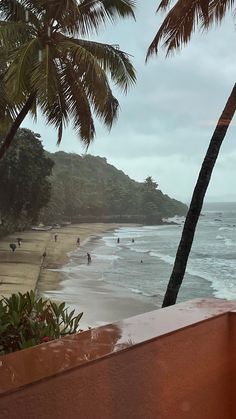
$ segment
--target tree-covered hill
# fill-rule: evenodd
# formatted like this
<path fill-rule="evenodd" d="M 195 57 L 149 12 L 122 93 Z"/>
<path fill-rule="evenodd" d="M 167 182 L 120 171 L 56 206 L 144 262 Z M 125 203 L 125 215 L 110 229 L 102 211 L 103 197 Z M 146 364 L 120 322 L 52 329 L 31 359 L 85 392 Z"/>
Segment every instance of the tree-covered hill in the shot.
<path fill-rule="evenodd" d="M 185 215 L 187 210 L 187 206 L 176 200 L 172 199 L 165 195 L 157 188 L 157 184 L 149 176 L 142 184 L 131 179 L 120 170 L 107 163 L 106 159 L 89 155 L 80 156 L 76 154 L 70 154 L 63 152 L 58 152 L 53 154 L 47 153 L 49 158 L 54 161 L 53 173 L 50 179 L 52 187 L 51 199 L 47 207 L 42 210 L 41 215 L 41 219 L 45 222 L 59 222 L 67 219 L 75 222 L 86 221 L 123 221 L 151 223 L 159 223 L 163 217 L 168 217 L 176 215 Z"/>

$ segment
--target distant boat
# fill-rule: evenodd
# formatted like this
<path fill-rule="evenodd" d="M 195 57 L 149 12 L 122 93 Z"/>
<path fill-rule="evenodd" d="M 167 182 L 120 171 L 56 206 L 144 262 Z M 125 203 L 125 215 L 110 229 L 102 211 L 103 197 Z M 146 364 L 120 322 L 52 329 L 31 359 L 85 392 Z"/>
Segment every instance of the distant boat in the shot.
<path fill-rule="evenodd" d="M 48 231 L 52 229 L 52 226 L 45 226 L 41 227 L 33 226 L 30 228 L 35 231 Z"/>

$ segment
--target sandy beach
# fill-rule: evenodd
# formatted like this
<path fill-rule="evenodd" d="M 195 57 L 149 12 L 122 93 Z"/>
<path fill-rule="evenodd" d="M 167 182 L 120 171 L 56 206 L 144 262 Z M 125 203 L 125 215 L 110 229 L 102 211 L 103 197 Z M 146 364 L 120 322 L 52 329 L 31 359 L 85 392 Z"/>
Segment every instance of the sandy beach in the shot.
<path fill-rule="evenodd" d="M 0 242 L 0 295 L 7 296 L 14 292 L 25 292 L 32 289 L 37 290 L 40 295 L 60 301 L 67 301 L 67 296 L 63 294 L 60 284 L 63 274 L 58 270 L 64 266 L 69 260 L 69 253 L 74 251 L 77 247 L 76 240 L 80 237 L 81 249 L 86 241 L 101 234 L 106 231 L 122 226 L 118 224 L 97 224 L 84 224 L 72 225 L 48 231 L 27 231 L 13 234 L 4 238 Z M 73 302 L 69 301 L 69 305 L 79 311 L 84 311 L 82 326 L 93 326 L 118 320 L 148 311 L 154 310 L 156 306 L 144 302 L 123 290 L 117 287 L 101 284 L 93 280 L 85 281 L 81 277 L 79 287 L 79 293 L 73 295 Z M 17 236 L 22 238 L 22 244 L 13 252 L 9 249 L 9 244 L 16 242 Z M 41 257 L 46 251 L 46 258 Z M 57 234 L 57 241 L 53 238 Z"/>
<path fill-rule="evenodd" d="M 68 253 L 77 247 L 76 242 L 79 236 L 82 244 L 87 239 L 104 231 L 118 227 L 118 224 L 80 224 L 78 225 L 72 225 L 47 231 L 32 231 L 16 232 L 13 234 L 5 237 L 0 240 L 0 295 L 7 296 L 15 292 L 25 292 L 32 289 L 35 290 L 39 281 L 46 284 L 42 284 L 43 289 L 50 289 L 52 283 L 58 282 L 58 272 L 48 271 L 48 269 L 60 268 L 68 262 Z M 9 243 L 16 243 L 17 247 L 14 253 L 9 248 Z M 17 244 L 17 237 L 22 237 L 22 243 L 20 247 Z M 53 240 L 55 235 L 57 235 L 57 241 Z M 46 252 L 46 257 L 41 256 Z"/>

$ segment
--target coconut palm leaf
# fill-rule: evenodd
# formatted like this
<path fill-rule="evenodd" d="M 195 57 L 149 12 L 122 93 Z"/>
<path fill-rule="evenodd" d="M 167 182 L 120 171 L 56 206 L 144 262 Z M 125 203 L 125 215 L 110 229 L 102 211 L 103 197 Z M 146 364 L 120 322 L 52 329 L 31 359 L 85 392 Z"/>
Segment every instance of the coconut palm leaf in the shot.
<path fill-rule="evenodd" d="M 67 100 L 69 104 L 69 112 L 72 117 L 73 122 L 73 126 L 75 130 L 85 145 L 87 147 L 94 138 L 95 133 L 95 129 L 93 120 L 91 107 L 87 96 L 85 92 L 84 87 L 81 81 L 73 78 L 74 71 L 72 66 L 67 66 L 64 73 L 65 77 L 65 82 L 68 85 Z"/>
<path fill-rule="evenodd" d="M 223 18 L 228 10 L 232 9 L 235 0 L 177 0 L 166 16 L 157 33 L 149 47 L 147 55 L 147 59 L 151 55 L 157 53 L 160 45 L 162 45 L 166 50 L 166 56 L 179 49 L 190 41 L 191 37 L 197 28 L 208 30 L 212 23 L 216 22 L 219 23 Z M 171 5 L 172 1 L 162 0 L 157 10 L 166 10 Z"/>
<path fill-rule="evenodd" d="M 134 12 L 135 2 L 132 0 L 83 0 L 79 1 L 75 0 L 11 0 L 3 0 L 2 10 L 6 19 L 15 21 L 19 20 L 24 21 L 27 13 L 29 21 L 33 22 L 35 25 L 35 15 L 47 21 L 53 26 L 54 24 L 63 31 L 71 35 L 80 34 L 87 35 L 94 31 L 97 32 L 100 26 L 108 21 L 115 22 L 118 18 L 135 17 Z"/>
<path fill-rule="evenodd" d="M 174 0 L 162 0 L 159 5 L 157 11 L 157 12 L 160 11 L 165 11 L 170 7 Z"/>
<path fill-rule="evenodd" d="M 31 74 L 31 84 L 37 92 L 37 103 L 45 116 L 48 123 L 54 125 L 58 132 L 58 143 L 60 143 L 62 136 L 63 128 L 68 122 L 68 105 L 66 101 L 66 97 L 67 91 L 62 82 L 62 76 L 60 73 L 60 69 L 56 64 L 57 56 L 57 52 L 55 48 L 47 46 L 43 52 L 42 58 L 42 62 L 38 62 L 35 66 Z"/>
<path fill-rule="evenodd" d="M 84 49 L 96 59 L 104 71 L 109 74 L 113 82 L 125 92 L 127 92 L 128 88 L 136 82 L 136 77 L 134 69 L 130 62 L 129 57 L 126 53 L 118 49 L 111 45 L 96 42 L 81 40 L 71 39 L 75 44 Z"/>
<path fill-rule="evenodd" d="M 98 27 L 108 21 L 115 21 L 118 17 L 134 16 L 134 0 L 129 0 L 28 0 L 2 0 L 2 11 L 6 21 L 0 27 L 0 44 L 8 52 L 7 67 L 3 78 L 7 95 L 24 117 L 25 113 L 20 111 L 26 106 L 36 118 L 36 109 L 40 108 L 48 123 L 54 125 L 58 132 L 58 143 L 61 143 L 63 129 L 72 118 L 75 130 L 87 147 L 95 136 L 94 117 L 98 117 L 110 129 L 118 114 L 119 105 L 117 99 L 113 95 L 109 84 L 110 80 L 126 93 L 128 89 L 135 81 L 135 72 L 129 57 L 125 52 L 118 50 L 111 45 L 93 42 L 78 38 L 78 36 L 97 31 Z M 18 124 L 21 118 L 17 118 Z M 10 140 L 8 135 L 8 145 Z M 15 132 L 14 128 L 11 133 Z"/>
<path fill-rule="evenodd" d="M 119 18 L 131 17 L 135 18 L 134 12 L 135 2 L 136 1 L 130 0 L 81 0 L 79 6 L 80 17 L 79 22 L 79 31 L 82 35 L 87 34 L 93 31 L 97 32 L 101 24 L 105 24 L 107 20 L 113 23 Z"/>
<path fill-rule="evenodd" d="M 30 41 L 24 44 L 14 52 L 12 61 L 6 73 L 5 77 L 6 87 L 10 93 L 11 100 L 15 102 L 18 105 L 23 104 L 29 93 L 33 87 L 30 83 L 29 71 L 31 71 L 34 67 L 36 59 L 39 49 L 39 43 L 37 38 L 31 38 Z"/>
<path fill-rule="evenodd" d="M 0 45 L 4 47 L 4 49 L 14 49 L 20 46 L 30 39 L 31 37 L 35 36 L 35 32 L 32 27 L 31 27 L 23 22 L 10 22 L 0 21 Z"/>
<path fill-rule="evenodd" d="M 75 52 L 72 56 L 72 63 L 77 80 L 80 79 L 85 91 L 94 110 L 98 118 L 102 119 L 106 126 L 110 129 L 114 120 L 116 119 L 118 107 L 117 104 L 117 99 L 113 97 L 106 74 L 95 57 L 86 49 L 78 45 L 72 44 L 72 52 Z"/>
<path fill-rule="evenodd" d="M 209 9 L 210 19 L 210 23 L 221 23 L 222 20 L 225 16 L 227 12 L 232 10 L 235 3 L 235 1 L 233 0 L 213 0 L 209 2 Z"/>

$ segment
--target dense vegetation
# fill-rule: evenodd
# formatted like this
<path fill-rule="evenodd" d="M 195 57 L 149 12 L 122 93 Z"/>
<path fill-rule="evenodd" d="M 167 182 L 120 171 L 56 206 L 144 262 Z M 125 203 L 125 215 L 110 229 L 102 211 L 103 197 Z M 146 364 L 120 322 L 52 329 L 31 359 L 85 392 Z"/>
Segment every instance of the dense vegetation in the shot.
<path fill-rule="evenodd" d="M 45 153 L 40 140 L 40 136 L 26 129 L 21 129 L 18 132 L 11 148 L 0 162 L 0 234 L 8 233 L 17 228 L 23 228 L 27 225 L 36 222 L 38 219 L 41 208 L 45 206 L 49 201 L 51 194 L 51 185 L 49 178 L 52 172 L 53 162 Z"/>
<path fill-rule="evenodd" d="M 0 235 L 19 229 L 23 229 L 36 222 L 51 223 L 57 223 L 63 221 L 81 222 L 100 221 L 111 221 L 136 222 L 153 224 L 160 223 L 162 218 L 175 215 L 184 215 L 188 208 L 183 204 L 165 195 L 158 189 L 158 185 L 149 177 L 142 183 L 136 182 L 107 162 L 105 158 L 88 155 L 81 156 L 62 152 L 51 154 L 44 151 L 38 135 L 26 129 L 20 129 L 11 148 L 0 162 Z"/>
<path fill-rule="evenodd" d="M 52 196 L 49 205 L 41 213 L 43 219 L 48 222 L 59 221 L 62 219 L 68 219 L 72 221 L 90 221 L 95 220 L 132 221 L 152 223 L 159 223 L 163 217 L 185 214 L 187 210 L 186 206 L 178 201 L 170 198 L 157 189 L 157 185 L 149 176 L 144 183 L 136 182 L 107 162 L 105 158 L 96 157 L 89 155 L 80 156 L 75 154 L 68 154 L 64 152 L 59 152 L 49 155 L 54 162 L 53 174 L 51 178 L 52 188 Z"/>

